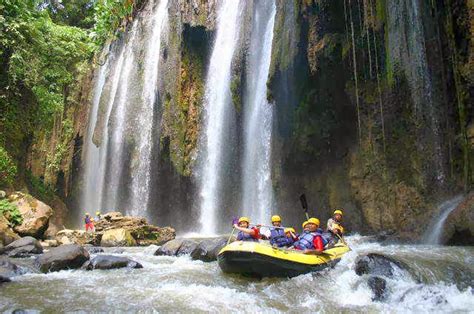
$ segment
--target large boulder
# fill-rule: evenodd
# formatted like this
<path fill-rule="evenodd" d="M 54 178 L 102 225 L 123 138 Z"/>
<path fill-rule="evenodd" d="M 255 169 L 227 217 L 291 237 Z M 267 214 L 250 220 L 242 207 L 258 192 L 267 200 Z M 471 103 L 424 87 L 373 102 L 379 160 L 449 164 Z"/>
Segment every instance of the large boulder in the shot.
<path fill-rule="evenodd" d="M 99 245 L 101 240 L 102 234 L 87 232 L 83 230 L 79 230 L 63 229 L 56 234 L 55 238 L 58 242 L 58 243 L 62 245 L 67 244 L 77 244 L 82 246 L 87 244 L 94 245 Z"/>
<path fill-rule="evenodd" d="M 9 201 L 16 205 L 23 218 L 23 224 L 14 227 L 15 232 L 22 236 L 31 236 L 37 238 L 42 238 L 49 225 L 49 220 L 53 213 L 51 207 L 29 195 L 21 192 L 15 192 L 9 196 Z"/>
<path fill-rule="evenodd" d="M 44 251 L 39 241 L 32 237 L 28 236 L 17 240 L 11 243 L 2 249 L 0 253 L 6 254 L 10 257 L 28 257 L 35 254 L 40 254 Z"/>
<path fill-rule="evenodd" d="M 64 226 L 69 212 L 67 207 L 64 203 L 59 197 L 55 196 L 49 204 L 53 209 L 53 214 L 49 221 L 49 225 L 47 229 L 44 234 L 44 237 L 48 239 L 55 239 L 56 234 L 61 230 L 65 229 Z"/>
<path fill-rule="evenodd" d="M 63 245 L 56 248 L 53 248 L 49 251 L 38 257 L 35 262 L 40 271 L 44 273 L 49 272 L 58 271 L 68 269 L 77 269 L 81 267 L 85 262 L 89 260 L 90 256 L 86 249 L 78 245 L 74 244 L 67 245 Z"/>
<path fill-rule="evenodd" d="M 101 242 L 101 246 L 107 247 L 122 246 L 134 246 L 138 244 L 132 236 L 130 231 L 122 228 L 119 229 L 112 229 L 105 231 L 103 235 L 102 236 Z"/>
<path fill-rule="evenodd" d="M 192 252 L 190 257 L 194 260 L 200 260 L 206 262 L 211 262 L 217 260 L 217 256 L 219 252 L 227 243 L 228 237 L 220 237 L 218 238 L 206 239 L 200 242 L 196 248 Z"/>
<path fill-rule="evenodd" d="M 176 256 L 178 251 L 182 244 L 184 240 L 184 239 L 180 238 L 182 239 L 175 239 L 168 242 L 158 248 L 154 255 L 163 256 Z"/>
<path fill-rule="evenodd" d="M 125 268 L 144 268 L 141 264 L 128 258 L 110 255 L 99 255 L 86 262 L 81 268 L 88 270 L 100 269 L 104 270 L 108 269 Z"/>
<path fill-rule="evenodd" d="M 355 271 L 358 276 L 367 275 L 383 276 L 388 278 L 392 278 L 397 270 L 408 271 L 408 266 L 401 262 L 390 257 L 381 254 L 375 253 L 370 253 L 363 256 L 358 257 L 355 263 Z"/>
<path fill-rule="evenodd" d="M 387 283 L 385 279 L 377 276 L 371 276 L 368 280 L 368 284 L 371 289 L 373 293 L 372 301 L 382 301 L 386 299 L 387 295 Z"/>
<path fill-rule="evenodd" d="M 135 242 L 134 245 L 146 246 L 153 245 L 161 245 L 175 238 L 175 230 L 170 227 L 159 227 L 148 224 L 147 220 L 142 217 L 124 216 L 118 212 L 111 212 L 103 215 L 101 219 L 95 222 L 95 230 L 97 234 L 101 235 L 106 233 L 107 231 L 117 229 L 123 229 L 129 231 Z"/>
<path fill-rule="evenodd" d="M 462 202 L 450 213 L 444 224 L 444 228 L 440 242 L 451 245 L 463 245 L 474 246 L 474 191 L 466 196 Z"/>
<path fill-rule="evenodd" d="M 1 214 L 0 215 L 0 246 L 2 246 L 7 245 L 16 240 L 20 238 L 20 236 L 13 231 L 9 225 L 9 223 L 7 219 Z"/>
<path fill-rule="evenodd" d="M 176 253 L 176 256 L 188 255 L 192 253 L 197 247 L 199 244 L 200 243 L 193 239 L 184 239 L 181 245 Z"/>

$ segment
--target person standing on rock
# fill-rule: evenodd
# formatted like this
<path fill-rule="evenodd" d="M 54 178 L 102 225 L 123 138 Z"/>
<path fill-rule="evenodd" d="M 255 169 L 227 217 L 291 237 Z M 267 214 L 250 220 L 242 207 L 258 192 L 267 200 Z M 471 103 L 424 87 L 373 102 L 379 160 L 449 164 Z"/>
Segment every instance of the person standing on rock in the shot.
<path fill-rule="evenodd" d="M 255 227 L 249 228 L 250 220 L 246 217 L 242 217 L 238 220 L 238 224 L 234 224 L 234 228 L 238 230 L 239 230 L 237 237 L 238 242 L 239 241 L 253 241 L 257 242 L 260 238 L 260 232 L 258 227 Z"/>
<path fill-rule="evenodd" d="M 88 232 L 93 232 L 94 228 L 93 221 L 89 213 L 86 213 L 85 216 L 84 220 L 85 226 L 85 231 Z"/>

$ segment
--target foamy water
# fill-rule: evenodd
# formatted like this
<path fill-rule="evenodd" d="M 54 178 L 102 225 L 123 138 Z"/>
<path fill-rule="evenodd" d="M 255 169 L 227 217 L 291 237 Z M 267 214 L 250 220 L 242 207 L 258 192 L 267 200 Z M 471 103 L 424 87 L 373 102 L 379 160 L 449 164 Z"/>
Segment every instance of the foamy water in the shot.
<path fill-rule="evenodd" d="M 354 236 L 347 239 L 353 249 L 335 267 L 318 273 L 302 275 L 291 279 L 268 279 L 258 280 L 223 274 L 217 264 L 191 260 L 189 256 L 175 257 L 152 256 L 157 247 L 127 249 L 123 255 L 143 263 L 144 269 L 128 270 L 64 271 L 47 274 L 29 274 L 15 278 L 13 283 L 5 284 L 0 287 L 0 311 L 7 312 L 17 309 L 60 312 L 69 311 L 118 311 L 201 312 L 301 312 L 305 313 L 314 312 L 428 312 L 442 313 L 451 312 L 470 312 L 474 307 L 474 298 L 472 286 L 474 275 L 474 247 L 458 248 L 452 247 L 383 245 L 369 242 L 367 237 Z M 410 267 L 410 272 L 402 271 L 396 272 L 393 279 L 387 279 L 388 298 L 383 302 L 372 302 L 372 292 L 368 286 L 366 276 L 357 276 L 354 271 L 356 257 L 367 252 L 378 252 L 399 258 Z M 465 278 L 450 277 L 448 269 L 458 269 L 466 274 Z"/>

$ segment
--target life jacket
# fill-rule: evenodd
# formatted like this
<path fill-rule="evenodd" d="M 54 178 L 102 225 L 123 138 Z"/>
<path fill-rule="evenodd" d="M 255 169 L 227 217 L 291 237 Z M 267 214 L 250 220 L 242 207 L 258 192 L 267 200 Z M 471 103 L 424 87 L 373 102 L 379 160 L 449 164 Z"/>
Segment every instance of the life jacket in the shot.
<path fill-rule="evenodd" d="M 237 236 L 237 240 L 240 241 L 252 241 L 256 242 L 259 241 L 250 235 L 250 234 L 239 231 Z"/>
<path fill-rule="evenodd" d="M 322 239 L 323 243 L 323 247 L 327 245 L 328 241 L 323 235 L 323 233 L 322 229 L 318 228 L 315 232 L 304 231 L 300 236 L 298 241 L 295 242 L 294 246 L 297 248 L 302 250 L 307 249 L 314 249 L 314 246 L 313 241 L 316 236 L 320 236 Z"/>
<path fill-rule="evenodd" d="M 287 245 L 288 242 L 283 228 L 278 228 L 272 227 L 274 228 L 270 228 L 270 233 L 271 231 L 270 238 L 270 244 L 275 244 L 279 246 L 283 246 Z"/>
<path fill-rule="evenodd" d="M 85 217 L 84 222 L 85 220 L 85 224 L 87 224 L 91 223 L 91 221 L 90 217 Z"/>

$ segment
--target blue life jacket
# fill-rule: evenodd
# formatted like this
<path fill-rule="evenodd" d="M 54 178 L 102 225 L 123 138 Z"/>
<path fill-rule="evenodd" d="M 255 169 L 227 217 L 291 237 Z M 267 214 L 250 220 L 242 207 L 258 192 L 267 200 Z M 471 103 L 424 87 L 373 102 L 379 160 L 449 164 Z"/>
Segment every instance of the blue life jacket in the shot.
<path fill-rule="evenodd" d="M 256 242 L 259 240 L 254 238 L 250 235 L 250 234 L 239 231 L 237 236 L 237 240 L 240 241 L 252 241 Z"/>
<path fill-rule="evenodd" d="M 318 228 L 315 232 L 304 231 L 300 236 L 299 240 L 294 244 L 295 247 L 302 250 L 307 249 L 314 249 L 314 246 L 313 241 L 316 236 L 320 236 L 322 240 L 323 244 L 323 246 L 327 246 L 328 241 L 324 236 L 323 238 L 323 233 L 322 229 Z"/>
<path fill-rule="evenodd" d="M 278 228 L 270 228 L 271 235 L 270 236 L 270 244 L 275 244 L 279 246 L 283 246 L 287 245 L 286 236 L 283 228 Z"/>
<path fill-rule="evenodd" d="M 89 217 L 85 217 L 84 222 L 85 220 L 85 224 L 89 224 L 91 222 L 91 218 Z"/>

